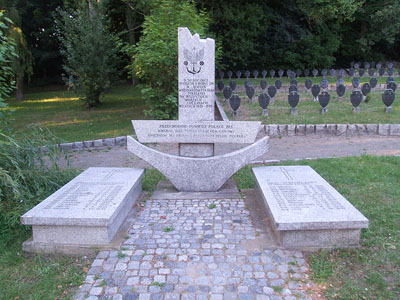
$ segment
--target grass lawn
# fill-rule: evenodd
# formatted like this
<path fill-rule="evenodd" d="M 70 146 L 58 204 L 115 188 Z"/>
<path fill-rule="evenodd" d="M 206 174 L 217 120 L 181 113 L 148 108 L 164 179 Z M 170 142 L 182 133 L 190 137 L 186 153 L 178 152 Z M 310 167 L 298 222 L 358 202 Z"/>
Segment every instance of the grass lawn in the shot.
<path fill-rule="evenodd" d="M 361 247 L 357 249 L 341 249 L 329 251 L 320 251 L 308 255 L 312 274 L 311 278 L 322 285 L 326 297 L 330 299 L 344 299 L 348 300 L 371 299 L 400 299 L 400 157 L 383 157 L 363 156 L 357 157 L 334 159 L 321 159 L 313 161 L 286 162 L 281 165 L 310 165 L 369 219 L 370 224 L 368 229 L 362 230 L 361 239 Z M 252 188 L 254 183 L 249 166 L 239 171 L 234 178 L 240 188 Z"/>
<path fill-rule="evenodd" d="M 29 255 L 22 252 L 21 247 L 22 242 L 28 238 L 30 234 L 15 231 L 12 242 L 6 243 L 2 243 L 2 238 L 0 235 L 0 300 L 26 300 L 61 299 L 71 299 L 79 285 L 81 285 L 85 277 L 85 272 L 91 263 L 91 259 L 84 257 L 50 256 L 48 255 Z"/>
<path fill-rule="evenodd" d="M 371 100 L 367 103 L 360 103 L 360 113 L 353 113 L 350 101 L 350 93 L 348 90 L 343 97 L 344 101 L 339 101 L 335 91 L 331 91 L 331 100 L 327 107 L 329 111 L 325 114 L 320 113 L 321 107 L 318 102 L 314 102 L 311 92 L 300 92 L 300 101 L 297 107 L 298 115 L 291 115 L 287 92 L 280 92 L 275 97 L 275 102 L 270 104 L 268 107 L 269 116 L 261 116 L 262 109 L 258 103 L 258 97 L 261 92 L 257 92 L 253 98 L 254 103 L 248 103 L 248 99 L 245 93 L 238 93 L 241 98 L 241 105 L 238 110 L 238 117 L 232 118 L 232 110 L 228 102 L 224 102 L 223 94 L 217 93 L 226 113 L 231 120 L 259 120 L 266 124 L 333 124 L 339 123 L 360 124 L 389 123 L 400 123 L 400 100 L 397 98 L 392 105 L 393 110 L 391 114 L 384 113 L 385 106 L 381 98 L 381 91 L 375 91 L 370 94 Z"/>
<path fill-rule="evenodd" d="M 36 92 L 26 94 L 23 102 L 17 102 L 12 99 L 8 101 L 10 107 L 16 111 L 11 115 L 14 120 L 12 126 L 18 130 L 26 130 L 26 126 L 30 124 L 34 124 L 47 127 L 56 135 L 66 141 L 78 141 L 110 137 L 131 134 L 133 133 L 133 128 L 130 121 L 133 119 L 141 119 L 145 118 L 143 111 L 145 107 L 144 101 L 140 93 L 140 88 L 127 85 L 122 85 L 113 89 L 110 94 L 105 95 L 102 99 L 102 105 L 94 109 L 89 109 L 85 107 L 83 102 L 78 99 L 73 92 L 68 92 L 63 90 L 48 92 Z"/>

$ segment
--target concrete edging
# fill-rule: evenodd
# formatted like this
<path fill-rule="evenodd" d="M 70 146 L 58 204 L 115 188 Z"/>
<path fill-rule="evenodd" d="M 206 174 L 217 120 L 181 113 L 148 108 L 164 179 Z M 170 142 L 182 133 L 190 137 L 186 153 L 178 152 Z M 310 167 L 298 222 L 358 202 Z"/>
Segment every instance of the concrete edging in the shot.
<path fill-rule="evenodd" d="M 369 135 L 392 136 L 400 136 L 400 124 L 314 124 L 267 124 L 265 127 L 265 133 L 271 137 L 290 136 L 305 136 L 309 135 L 326 136 L 360 136 Z"/>
<path fill-rule="evenodd" d="M 269 124 L 265 125 L 261 125 L 261 129 L 264 129 L 265 133 L 271 137 L 298 136 L 307 136 L 311 135 L 318 136 L 362 136 L 369 135 L 392 136 L 400 136 L 400 124 L 296 124 Z M 122 146 L 126 145 L 127 137 L 125 136 L 118 136 L 118 137 L 65 143 L 59 144 L 59 147 L 63 150 L 76 150 L 91 149 L 107 147 Z"/>

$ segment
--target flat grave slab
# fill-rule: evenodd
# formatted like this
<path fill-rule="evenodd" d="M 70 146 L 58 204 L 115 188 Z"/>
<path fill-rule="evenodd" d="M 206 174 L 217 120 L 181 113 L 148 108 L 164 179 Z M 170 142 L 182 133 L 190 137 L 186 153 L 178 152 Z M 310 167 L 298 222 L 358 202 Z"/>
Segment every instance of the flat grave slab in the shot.
<path fill-rule="evenodd" d="M 364 216 L 334 188 L 309 166 L 275 166 L 271 167 L 256 167 L 252 169 L 254 174 L 258 198 L 265 206 L 271 218 L 273 228 L 281 243 L 286 248 L 325 248 L 358 246 L 361 228 L 368 228 L 368 219 Z"/>
<path fill-rule="evenodd" d="M 23 249 L 30 252 L 47 252 L 62 246 L 73 248 L 100 246 L 105 246 L 110 244 L 141 192 L 141 183 L 144 173 L 144 169 L 128 168 L 89 168 L 40 203 L 21 217 L 22 225 L 32 225 L 33 239 L 24 243 Z"/>

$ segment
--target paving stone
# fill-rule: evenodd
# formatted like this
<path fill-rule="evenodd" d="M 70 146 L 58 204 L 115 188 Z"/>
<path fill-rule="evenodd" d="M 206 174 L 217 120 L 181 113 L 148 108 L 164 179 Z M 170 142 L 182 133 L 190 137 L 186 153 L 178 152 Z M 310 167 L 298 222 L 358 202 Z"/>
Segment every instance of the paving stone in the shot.
<path fill-rule="evenodd" d="M 199 300 L 222 299 L 247 299 L 262 300 L 283 299 L 270 287 L 281 286 L 286 298 L 301 293 L 303 285 L 299 280 L 307 280 L 304 273 L 309 270 L 301 252 L 279 250 L 248 251 L 243 248 L 243 244 L 256 238 L 256 232 L 244 201 L 240 199 L 225 199 L 191 200 L 157 200 L 147 201 L 129 229 L 129 237 L 120 247 L 124 250 L 100 251 L 89 270 L 85 282 L 75 296 L 82 298 L 108 296 L 118 299 L 190 299 Z M 216 204 L 217 209 L 211 211 L 208 207 L 208 203 Z M 164 227 L 175 227 L 173 232 L 164 232 Z M 290 281 L 289 270 L 292 276 L 297 281 Z M 122 253 L 126 256 L 120 259 L 118 253 Z M 105 279 L 106 286 L 100 286 Z M 96 280 L 96 275 L 101 278 Z M 152 283 L 158 282 L 159 286 Z"/>

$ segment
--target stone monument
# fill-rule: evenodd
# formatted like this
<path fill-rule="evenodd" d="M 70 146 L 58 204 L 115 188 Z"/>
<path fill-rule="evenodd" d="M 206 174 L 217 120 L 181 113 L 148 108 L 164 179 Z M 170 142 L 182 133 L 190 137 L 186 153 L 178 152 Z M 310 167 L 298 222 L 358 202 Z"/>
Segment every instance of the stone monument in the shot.
<path fill-rule="evenodd" d="M 179 103 L 179 120 L 155 121 L 132 121 L 138 141 L 131 137 L 127 137 L 128 150 L 149 163 L 166 176 L 179 191 L 197 192 L 216 191 L 239 169 L 256 158 L 268 151 L 269 139 L 267 135 L 254 143 L 261 124 L 260 122 L 215 121 L 216 108 L 215 83 L 215 43 L 213 39 L 200 39 L 198 34 L 192 35 L 188 28 L 178 28 L 178 71 L 179 91 L 178 95 Z M 246 143 L 251 145 L 234 152 L 214 157 L 214 143 Z M 160 152 L 140 144 L 148 142 L 157 143 L 177 143 L 179 147 L 179 156 L 172 155 Z"/>

